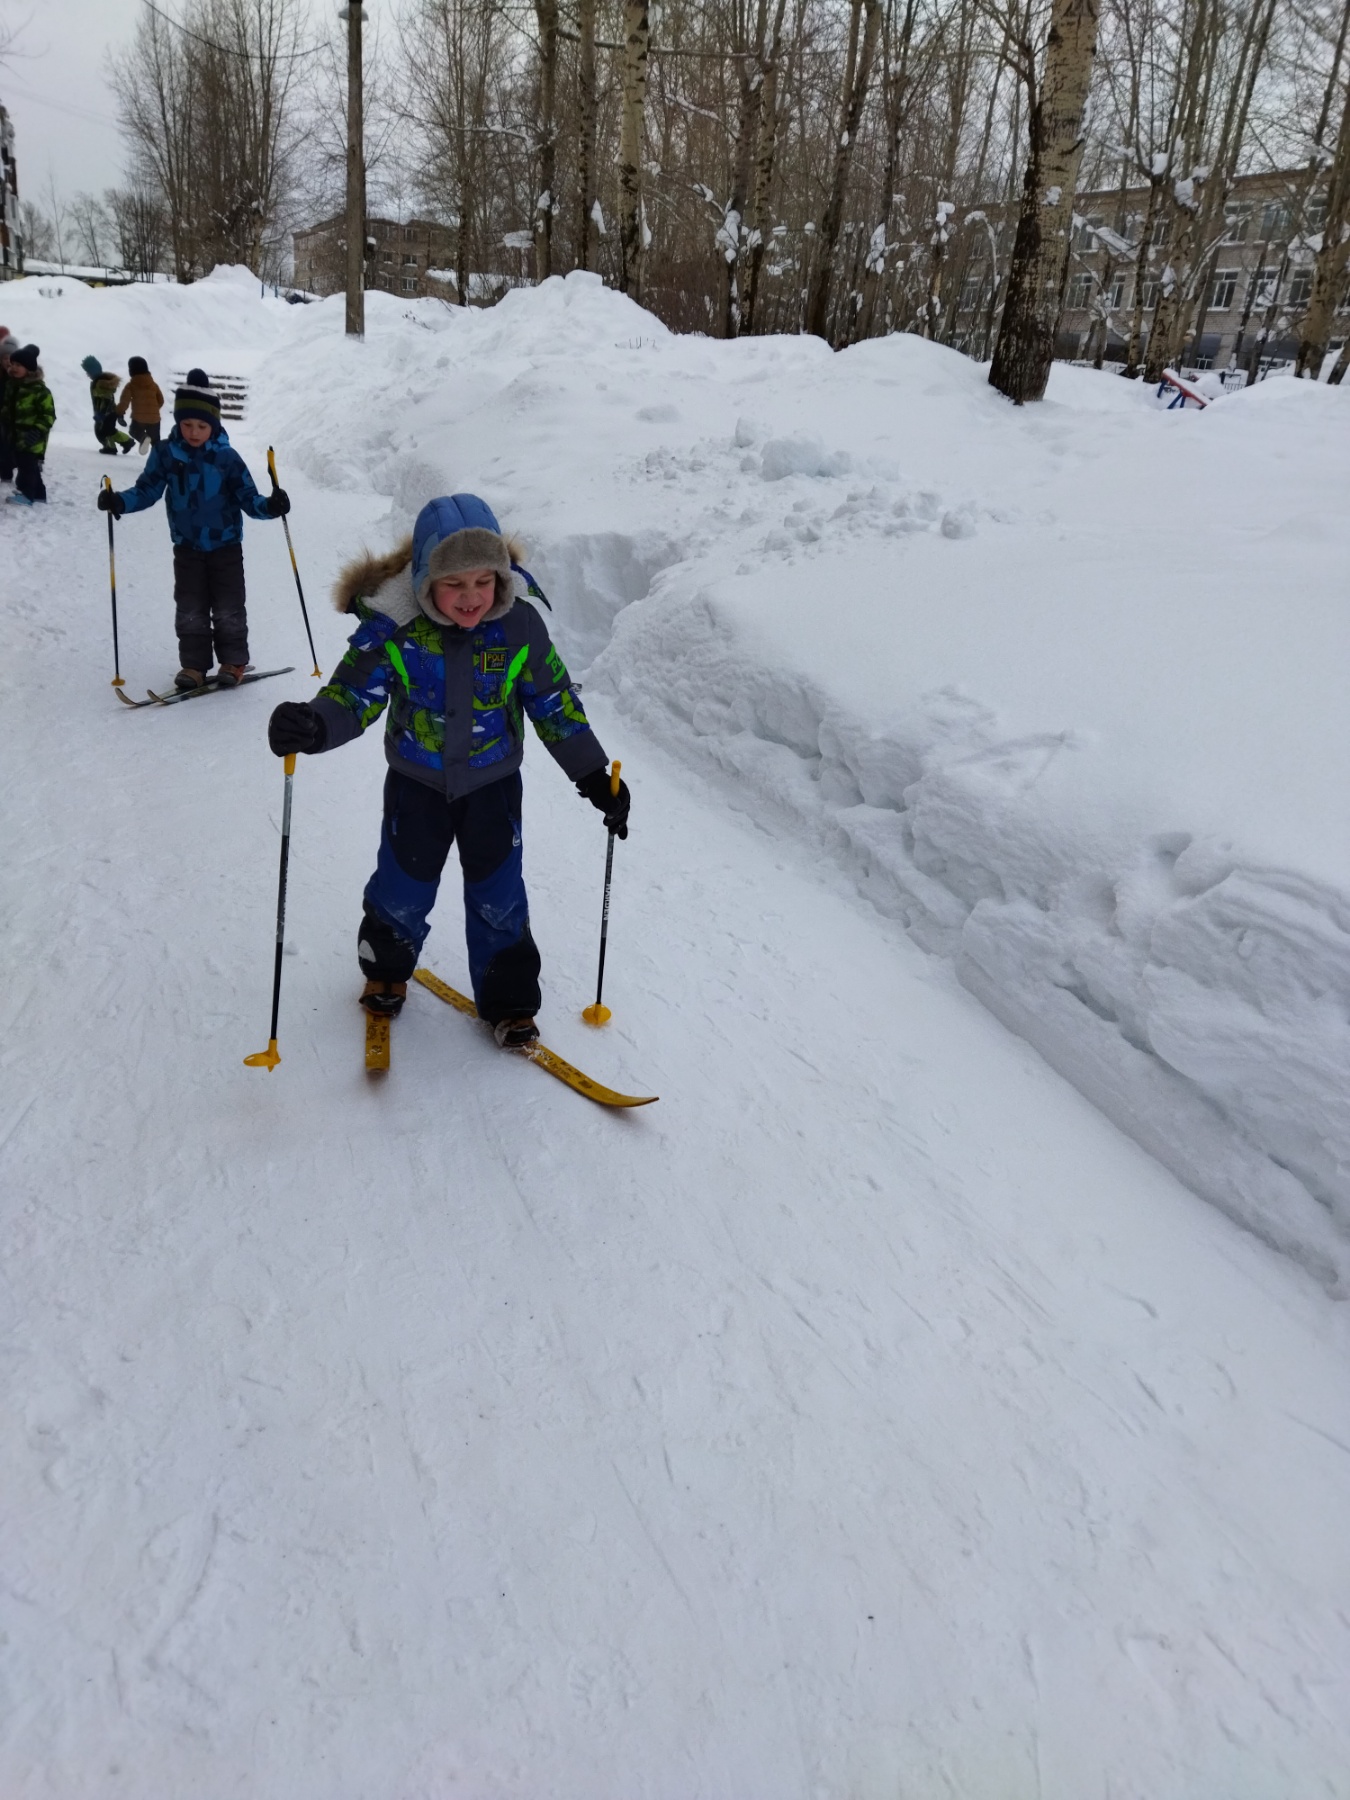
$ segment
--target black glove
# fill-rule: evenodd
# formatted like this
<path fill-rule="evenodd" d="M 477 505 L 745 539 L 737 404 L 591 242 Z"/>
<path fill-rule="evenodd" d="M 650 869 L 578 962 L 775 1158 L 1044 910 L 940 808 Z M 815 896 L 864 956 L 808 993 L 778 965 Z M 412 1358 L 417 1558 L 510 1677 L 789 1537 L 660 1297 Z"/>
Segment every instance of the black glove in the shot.
<path fill-rule="evenodd" d="M 287 515 L 291 509 L 291 503 L 288 496 L 284 490 L 278 487 L 274 489 L 266 501 L 266 505 L 269 516 L 273 518 L 283 517 Z"/>
<path fill-rule="evenodd" d="M 323 750 L 327 737 L 327 727 L 322 715 L 307 703 L 285 702 L 275 708 L 269 719 L 268 732 L 269 747 L 277 757 L 296 753 L 312 754 Z"/>
<path fill-rule="evenodd" d="M 604 824 L 622 840 L 628 836 L 627 824 L 632 797 L 626 784 L 620 779 L 617 795 L 611 791 L 611 775 L 607 769 L 601 767 L 576 784 L 579 793 L 604 814 Z"/>
<path fill-rule="evenodd" d="M 126 504 L 124 498 L 116 492 L 110 489 L 100 489 L 97 499 L 98 510 L 111 513 L 114 518 L 122 517 L 126 509 Z"/>

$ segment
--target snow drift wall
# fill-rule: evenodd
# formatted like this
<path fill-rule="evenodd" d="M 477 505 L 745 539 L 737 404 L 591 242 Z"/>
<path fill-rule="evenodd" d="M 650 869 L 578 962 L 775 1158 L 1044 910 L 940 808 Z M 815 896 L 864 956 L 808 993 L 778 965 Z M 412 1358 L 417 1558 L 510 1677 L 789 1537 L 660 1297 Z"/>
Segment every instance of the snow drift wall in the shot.
<path fill-rule="evenodd" d="M 667 746 L 731 777 L 748 811 L 765 807 L 853 873 L 863 894 L 931 950 L 950 957 L 963 983 L 1129 1134 L 1196 1191 L 1340 1294 L 1350 1291 L 1350 903 L 1342 893 L 1292 872 L 1255 865 L 1219 843 L 1178 833 L 1140 841 L 1125 855 L 1110 834 L 1097 843 L 1040 801 L 1039 789 L 1056 759 L 1077 753 L 1068 733 L 1003 735 L 990 711 L 957 691 L 935 692 L 909 728 L 880 733 L 744 640 L 733 596 L 712 586 L 690 591 L 673 582 L 624 614 L 591 679 Z"/>

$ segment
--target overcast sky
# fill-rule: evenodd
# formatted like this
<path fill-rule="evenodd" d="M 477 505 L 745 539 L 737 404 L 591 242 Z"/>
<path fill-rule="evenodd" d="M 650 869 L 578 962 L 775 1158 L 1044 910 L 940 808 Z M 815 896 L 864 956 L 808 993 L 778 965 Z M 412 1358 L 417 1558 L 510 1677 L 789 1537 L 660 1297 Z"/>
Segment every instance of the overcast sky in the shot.
<path fill-rule="evenodd" d="M 117 129 L 114 97 L 102 78 L 106 49 L 126 43 L 133 34 L 141 0 L 0 0 L 0 22 L 22 26 L 15 54 L 0 70 L 0 99 L 9 110 L 15 127 L 20 193 L 49 211 L 46 193 L 49 171 L 63 197 L 81 189 L 97 192 L 122 180 L 122 145 Z"/>

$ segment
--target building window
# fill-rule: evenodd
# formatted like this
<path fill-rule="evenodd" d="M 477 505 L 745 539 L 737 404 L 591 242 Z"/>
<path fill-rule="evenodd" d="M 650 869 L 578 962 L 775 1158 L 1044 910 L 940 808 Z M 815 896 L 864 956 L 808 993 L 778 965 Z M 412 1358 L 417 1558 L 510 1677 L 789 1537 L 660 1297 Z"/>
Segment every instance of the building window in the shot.
<path fill-rule="evenodd" d="M 1279 282 L 1280 271 L 1277 266 L 1268 266 L 1260 269 L 1255 276 L 1255 291 L 1252 304 L 1259 309 L 1270 306 L 1275 300 Z"/>
<path fill-rule="evenodd" d="M 406 277 L 402 279 L 402 289 L 404 293 L 416 293 L 418 284 L 415 278 L 408 278 Z"/>
<path fill-rule="evenodd" d="M 1251 226 L 1252 208 L 1248 205 L 1230 205 L 1225 210 L 1226 228 L 1222 243 L 1227 244 L 1241 244 L 1247 242 Z"/>
<path fill-rule="evenodd" d="M 1122 309 L 1125 303 L 1126 277 L 1123 273 L 1117 273 L 1114 277 L 1109 296 L 1109 306 L 1113 311 Z"/>
<path fill-rule="evenodd" d="M 1311 266 L 1294 269 L 1292 276 L 1288 299 L 1289 306 L 1294 309 L 1302 309 L 1307 307 L 1311 293 L 1313 277 L 1313 270 Z"/>
<path fill-rule="evenodd" d="M 418 258 L 414 255 L 405 255 L 402 261 L 402 265 L 405 270 L 410 269 L 416 269 L 418 266 Z"/>
<path fill-rule="evenodd" d="M 1209 305 L 1211 310 L 1225 312 L 1232 308 L 1240 271 L 1237 269 L 1221 269 L 1216 271 L 1211 292 Z"/>
<path fill-rule="evenodd" d="M 1319 233 L 1324 229 L 1327 213 L 1327 198 L 1324 194 L 1313 198 L 1308 202 L 1305 218 L 1305 230 L 1309 233 Z"/>
<path fill-rule="evenodd" d="M 983 276 L 967 276 L 963 281 L 958 308 L 959 312 L 966 313 L 974 310 L 978 304 L 983 283 Z"/>
<path fill-rule="evenodd" d="M 1152 312 L 1157 305 L 1160 289 L 1160 283 L 1157 278 L 1146 279 L 1143 285 L 1142 304 L 1145 312 Z"/>
<path fill-rule="evenodd" d="M 1170 219 L 1164 214 L 1159 214 L 1154 221 L 1150 242 L 1153 248 L 1159 248 L 1166 245 L 1170 232 Z"/>
<path fill-rule="evenodd" d="M 415 228 L 411 227 L 405 227 L 403 234 L 403 238 L 405 243 L 415 242 L 417 235 Z"/>
<path fill-rule="evenodd" d="M 1074 275 L 1069 286 L 1067 306 L 1071 310 L 1080 311 L 1089 308 L 1095 285 L 1095 277 L 1089 270 Z"/>
<path fill-rule="evenodd" d="M 1269 241 L 1280 241 L 1287 237 L 1290 223 L 1290 214 L 1288 205 L 1282 201 L 1271 201 L 1262 206 L 1261 237 Z"/>

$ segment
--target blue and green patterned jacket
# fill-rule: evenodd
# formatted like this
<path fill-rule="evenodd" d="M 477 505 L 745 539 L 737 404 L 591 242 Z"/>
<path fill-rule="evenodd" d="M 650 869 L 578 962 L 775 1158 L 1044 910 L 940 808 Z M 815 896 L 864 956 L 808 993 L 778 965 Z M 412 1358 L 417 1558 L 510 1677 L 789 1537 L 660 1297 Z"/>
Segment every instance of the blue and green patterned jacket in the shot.
<path fill-rule="evenodd" d="M 121 494 L 127 514 L 148 508 L 164 496 L 172 542 L 208 552 L 242 540 L 244 514 L 259 521 L 270 518 L 267 499 L 260 495 L 242 458 L 230 444 L 225 431 L 219 427 L 199 450 L 185 445 L 175 425 L 168 438 L 151 448 L 145 467 L 135 485 Z"/>
<path fill-rule="evenodd" d="M 417 607 L 409 575 L 410 543 L 387 558 L 368 558 L 345 571 L 335 597 L 339 608 L 359 619 L 344 656 L 313 704 L 327 726 L 326 751 L 356 738 L 387 710 L 385 745 L 388 764 L 454 799 L 517 771 L 523 759 L 523 717 L 527 713 L 539 738 L 573 782 L 606 765 L 606 756 L 590 726 L 542 617 L 528 600 L 517 596 L 500 616 L 487 618 L 471 632 L 434 622 Z"/>

